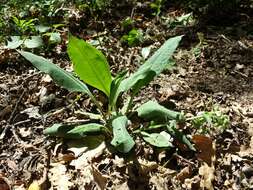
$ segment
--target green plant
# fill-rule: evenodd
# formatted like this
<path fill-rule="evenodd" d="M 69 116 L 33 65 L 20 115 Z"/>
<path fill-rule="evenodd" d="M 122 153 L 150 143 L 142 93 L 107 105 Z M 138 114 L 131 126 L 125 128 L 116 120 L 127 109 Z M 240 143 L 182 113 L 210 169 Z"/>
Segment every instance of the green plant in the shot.
<path fill-rule="evenodd" d="M 202 133 L 207 133 L 211 131 L 209 130 L 215 129 L 213 130 L 217 129 L 221 131 L 223 131 L 228 127 L 229 123 L 229 117 L 221 112 L 218 108 L 219 107 L 215 107 L 212 111 L 208 112 L 201 112 L 196 116 L 190 119 L 192 123 L 192 125 L 198 129 Z"/>
<path fill-rule="evenodd" d="M 74 3 L 78 6 L 79 9 L 83 10 L 87 10 L 91 13 L 94 14 L 94 12 L 106 11 L 107 7 L 108 9 L 112 2 L 112 0 L 84 0 L 86 1 L 82 0 L 78 0 Z"/>
<path fill-rule="evenodd" d="M 71 73 L 67 72 L 43 57 L 35 55 L 29 52 L 19 51 L 20 54 L 32 63 L 35 67 L 51 76 L 56 83 L 72 92 L 80 92 L 88 95 L 97 107 L 100 114 L 99 122 L 86 124 L 77 126 L 62 124 L 55 124 L 51 127 L 47 128 L 44 132 L 49 135 L 67 138 L 84 138 L 90 135 L 102 134 L 111 140 L 111 144 L 118 152 L 126 153 L 133 149 L 135 144 L 134 137 L 141 136 L 144 140 L 152 145 L 159 147 L 171 147 L 172 136 L 179 138 L 182 142 L 187 144 L 189 148 L 194 149 L 186 137 L 175 127 L 176 123 L 184 120 L 184 116 L 182 113 L 170 110 L 160 105 L 154 101 L 149 101 L 137 108 L 133 107 L 133 99 L 137 95 L 141 88 L 146 86 L 170 64 L 170 58 L 181 40 L 182 36 L 175 37 L 168 40 L 134 73 L 127 77 L 127 72 L 120 73 L 114 77 L 111 76 L 109 65 L 104 55 L 94 47 L 84 41 L 70 35 L 68 46 L 68 54 L 73 64 L 75 73 L 81 80 L 80 80 Z M 100 103 L 92 93 L 86 84 L 96 88 L 106 95 L 109 102 L 105 111 Z M 137 112 L 140 119 L 147 121 L 145 128 L 140 122 L 137 129 L 129 135 L 129 131 L 132 131 L 131 123 L 135 122 L 133 114 Z M 124 103 L 122 107 L 118 105 L 118 101 L 121 94 L 130 91 L 130 99 Z M 163 130 L 158 133 L 157 130 Z"/>
<path fill-rule="evenodd" d="M 191 49 L 191 51 L 195 58 L 199 58 L 203 49 L 207 46 L 207 43 L 203 33 L 199 32 L 197 34 L 199 42 L 196 46 Z"/>
<path fill-rule="evenodd" d="M 23 48 L 36 48 L 40 47 L 44 45 L 43 37 L 46 36 L 48 39 L 47 44 L 56 44 L 61 42 L 61 38 L 60 31 L 59 32 L 58 28 L 64 26 L 63 24 L 55 24 L 51 27 L 40 25 L 35 25 L 33 24 L 31 25 L 33 29 L 33 35 L 29 35 L 25 34 L 25 30 L 26 32 L 29 28 L 29 24 L 25 24 L 25 28 L 22 24 L 20 27 L 22 26 L 23 27 L 22 31 L 23 33 L 21 35 L 17 36 L 10 36 L 10 40 L 7 41 L 7 46 L 6 44 L 5 48 L 10 49 L 15 49 L 21 46 Z M 20 23 L 23 23 L 23 19 L 22 22 Z"/>
<path fill-rule="evenodd" d="M 25 32 L 35 31 L 35 26 L 34 21 L 37 19 L 32 19 L 26 20 L 20 19 L 14 16 L 13 15 L 12 19 L 20 33 L 23 34 L 27 33 Z"/>
<path fill-rule="evenodd" d="M 155 16 L 159 16 L 161 12 L 161 10 L 164 0 L 156 0 L 150 4 L 150 6 L 153 12 L 152 14 Z"/>
<path fill-rule="evenodd" d="M 184 14 L 178 17 L 171 19 L 170 18 L 168 24 L 169 28 L 175 28 L 179 26 L 187 26 L 189 24 L 194 22 L 193 15 L 192 13 L 187 13 L 189 14 Z"/>
<path fill-rule="evenodd" d="M 50 44 L 57 44 L 61 42 L 61 36 L 59 28 L 65 25 L 63 24 L 56 24 L 52 25 L 52 27 L 41 26 L 37 27 L 37 29 L 43 36 L 47 36 L 48 38 L 49 45 Z"/>
<path fill-rule="evenodd" d="M 121 26 L 123 31 L 129 31 L 129 29 L 132 29 L 134 25 L 134 20 L 132 18 L 128 17 L 121 22 Z"/>
<path fill-rule="evenodd" d="M 121 41 L 125 42 L 126 43 L 130 46 L 134 46 L 142 42 L 143 40 L 143 34 L 141 30 L 132 29 L 127 35 L 123 35 L 121 39 Z"/>
<path fill-rule="evenodd" d="M 20 35 L 16 36 L 10 36 L 10 40 L 7 41 L 7 46 L 4 47 L 10 49 L 15 49 L 21 46 L 29 48 L 35 48 L 39 47 L 43 45 L 43 41 L 40 35 L 30 35 L 31 33 L 34 34 L 36 30 L 35 25 L 34 23 L 35 19 L 31 19 L 27 21 L 26 20 L 18 19 L 17 17 L 13 16 L 13 21 L 18 30 Z"/>

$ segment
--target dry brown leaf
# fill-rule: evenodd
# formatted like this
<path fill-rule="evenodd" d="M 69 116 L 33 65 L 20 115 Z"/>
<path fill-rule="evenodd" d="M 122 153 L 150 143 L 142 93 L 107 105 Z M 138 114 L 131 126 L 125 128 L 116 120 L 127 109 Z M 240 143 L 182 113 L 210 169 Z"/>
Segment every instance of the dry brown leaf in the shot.
<path fill-rule="evenodd" d="M 192 141 L 193 141 L 198 152 L 197 156 L 198 158 L 199 159 L 205 162 L 210 166 L 211 166 L 213 161 L 214 161 L 215 157 L 215 145 L 212 140 L 212 139 L 206 136 L 202 135 L 195 135 L 192 137 Z"/>
<path fill-rule="evenodd" d="M 41 189 L 40 186 L 39 182 L 36 180 L 32 182 L 29 187 L 28 190 L 40 190 Z"/>
<path fill-rule="evenodd" d="M 28 108 L 20 112 L 20 113 L 25 114 L 27 114 L 29 118 L 40 119 L 41 119 L 42 116 L 41 115 L 39 112 L 39 106 L 34 106 L 29 108 Z"/>
<path fill-rule="evenodd" d="M 112 160 L 114 165 L 120 168 L 121 168 L 125 166 L 126 166 L 125 160 L 122 158 L 120 158 L 116 155 L 114 159 Z"/>
<path fill-rule="evenodd" d="M 98 170 L 98 169 L 93 166 L 92 165 L 91 169 L 93 176 L 95 182 L 100 190 L 104 190 L 106 186 L 107 182 L 107 178 L 101 174 Z"/>
<path fill-rule="evenodd" d="M 79 173 L 81 177 L 80 178 L 77 182 L 78 185 L 86 187 L 95 182 L 94 175 L 91 163 L 94 158 L 97 158 L 102 155 L 106 147 L 105 143 L 103 142 L 96 148 L 95 149 L 84 152 L 81 156 L 76 159 L 71 161 L 70 164 L 70 165 L 75 167 L 75 169 L 80 171 Z M 100 185 L 102 186 L 102 182 L 97 182 L 96 180 L 97 183 L 101 183 Z M 79 152 L 76 148 L 75 151 Z"/>
<path fill-rule="evenodd" d="M 168 180 L 165 178 L 161 176 L 155 175 L 154 175 L 150 178 L 149 182 L 153 184 L 157 190 L 168 190 Z"/>
<path fill-rule="evenodd" d="M 200 180 L 199 176 L 194 176 L 193 178 L 189 179 L 185 179 L 185 181 L 183 185 L 182 185 L 185 189 L 190 190 L 200 189 Z"/>
<path fill-rule="evenodd" d="M 181 172 L 177 174 L 177 179 L 181 181 L 182 182 L 186 181 L 184 180 L 191 177 L 192 175 L 192 168 L 189 166 L 188 166 L 184 168 L 180 171 Z"/>
<path fill-rule="evenodd" d="M 76 169 L 80 169 L 81 170 L 88 165 L 89 165 L 89 162 L 93 161 L 91 160 L 98 157 L 103 154 L 104 151 L 106 147 L 105 142 L 104 142 L 100 144 L 97 148 L 87 151 L 80 156 L 80 157 L 75 160 L 72 160 L 70 164 L 71 165 L 76 167 Z M 74 149 L 70 149 L 68 150 L 72 150 Z M 75 151 L 77 151 L 76 148 Z"/>
<path fill-rule="evenodd" d="M 251 124 L 250 122 L 248 128 L 248 133 L 251 137 L 249 146 L 242 145 L 240 149 L 239 156 L 243 157 L 251 155 L 253 155 L 253 120 L 251 120 Z"/>
<path fill-rule="evenodd" d="M 64 190 L 69 190 L 73 185 L 72 181 L 71 183 L 70 181 L 71 177 L 70 174 L 67 173 L 67 169 L 66 166 L 61 163 L 53 163 L 51 164 L 52 168 L 50 168 L 48 176 L 52 186 L 51 185 L 51 189 Z"/>
<path fill-rule="evenodd" d="M 11 190 L 11 188 L 7 179 L 3 177 L 0 177 L 0 190 Z"/>
<path fill-rule="evenodd" d="M 210 167 L 205 163 L 199 168 L 199 173 L 202 177 L 200 183 L 200 187 L 205 188 L 208 190 L 213 190 L 214 188 L 213 189 L 213 185 L 212 183 L 215 178 L 214 172 L 215 172 L 214 166 Z"/>
<path fill-rule="evenodd" d="M 146 160 L 142 159 L 139 158 L 138 161 L 140 164 L 141 168 L 141 172 L 142 174 L 146 174 L 158 168 L 158 166 L 157 162 L 151 161 Z"/>

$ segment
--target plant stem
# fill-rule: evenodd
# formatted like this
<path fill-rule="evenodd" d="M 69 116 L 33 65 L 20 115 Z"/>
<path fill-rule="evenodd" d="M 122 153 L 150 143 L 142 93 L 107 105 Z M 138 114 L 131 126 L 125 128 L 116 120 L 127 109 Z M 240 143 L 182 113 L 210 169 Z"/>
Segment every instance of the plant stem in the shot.
<path fill-rule="evenodd" d="M 126 113 L 127 114 L 132 107 L 133 100 L 135 93 L 133 93 L 130 98 L 129 102 L 127 106 Z"/>
<path fill-rule="evenodd" d="M 92 100 L 99 110 L 104 120 L 105 122 L 106 120 L 106 116 L 103 111 L 102 107 L 99 103 L 94 96 L 90 96 Z"/>

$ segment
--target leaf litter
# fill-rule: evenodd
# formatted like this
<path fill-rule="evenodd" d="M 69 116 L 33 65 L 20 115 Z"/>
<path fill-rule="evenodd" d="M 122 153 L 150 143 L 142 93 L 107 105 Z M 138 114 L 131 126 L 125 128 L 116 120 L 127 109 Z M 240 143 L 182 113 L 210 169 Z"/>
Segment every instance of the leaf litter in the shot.
<path fill-rule="evenodd" d="M 253 184 L 252 160 L 253 156 L 252 109 L 253 102 L 252 89 L 252 52 L 249 48 L 245 48 L 245 44 L 251 44 L 252 40 L 243 38 L 239 41 L 228 35 L 216 35 L 209 31 L 211 34 L 204 33 L 208 43 L 202 50 L 198 57 L 194 57 L 191 52 L 183 48 L 175 57 L 177 66 L 165 72 L 143 92 L 136 99 L 137 104 L 148 99 L 155 99 L 167 107 L 175 107 L 192 116 L 202 111 L 211 110 L 214 103 L 218 104 L 231 117 L 231 124 L 230 128 L 221 133 L 211 132 L 210 136 L 199 134 L 193 129 L 188 126 L 179 126 L 182 131 L 191 135 L 196 149 L 196 153 L 189 152 L 181 147 L 179 153 L 173 147 L 164 151 L 159 151 L 140 141 L 137 145 L 137 158 L 123 158 L 110 152 L 103 143 L 92 149 L 85 147 L 74 147 L 68 142 L 45 138 L 42 133 L 43 129 L 49 126 L 55 121 L 63 121 L 84 119 L 77 112 L 84 103 L 87 110 L 94 110 L 93 105 L 89 104 L 86 97 L 82 97 L 79 101 L 65 109 L 58 111 L 69 104 L 69 97 L 73 99 L 74 95 L 69 95 L 66 91 L 55 86 L 47 76 L 34 72 L 33 68 L 14 54 L 1 49 L 0 68 L 0 83 L 5 85 L 0 85 L 0 129 L 2 142 L 0 142 L 0 172 L 5 174 L 1 177 L 0 185 L 7 189 L 11 188 L 18 189 L 38 188 L 38 180 L 44 177 L 44 168 L 49 169 L 46 173 L 48 180 L 44 185 L 44 189 L 75 189 L 184 189 L 251 189 Z M 117 34 L 109 28 L 105 28 L 107 36 L 103 36 L 101 47 L 109 59 L 114 72 L 127 68 L 132 72 L 141 64 L 141 60 L 146 57 L 168 37 L 161 23 L 136 15 L 143 30 L 150 30 L 153 40 L 143 47 L 153 47 L 145 49 L 139 46 L 130 48 L 122 46 L 118 42 Z M 64 52 L 60 52 L 59 57 L 53 57 L 57 64 L 69 68 L 68 61 L 64 57 Z M 190 40 L 184 42 L 186 46 L 194 46 L 191 37 L 186 35 Z M 50 114 L 44 119 L 45 113 L 53 110 L 57 112 Z M 88 38 L 84 32 L 78 35 Z M 25 88 L 24 96 L 20 97 L 24 89 Z M 51 93 L 55 97 L 48 97 Z M 229 44 L 225 38 L 229 38 Z M 10 115 L 13 115 L 10 122 Z M 176 31 L 171 31 L 170 35 Z"/>

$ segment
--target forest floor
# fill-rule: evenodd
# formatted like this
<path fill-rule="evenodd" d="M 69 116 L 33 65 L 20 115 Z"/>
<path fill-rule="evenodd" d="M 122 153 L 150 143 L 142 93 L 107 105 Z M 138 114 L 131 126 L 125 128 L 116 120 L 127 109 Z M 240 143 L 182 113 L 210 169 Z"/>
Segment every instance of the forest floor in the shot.
<path fill-rule="evenodd" d="M 27 189 L 31 183 L 39 183 L 42 189 L 142 189 L 155 189 L 159 190 L 168 189 L 253 189 L 253 36 L 248 35 L 245 29 L 252 21 L 240 20 L 230 26 L 179 26 L 173 29 L 168 28 L 164 20 L 158 17 L 146 16 L 141 9 L 136 9 L 132 15 L 136 28 L 141 28 L 148 37 L 140 46 L 130 47 L 120 42 L 120 38 L 123 32 L 120 24 L 125 15 L 87 21 L 86 26 L 81 28 L 80 24 L 85 17 L 76 18 L 70 23 L 69 30 L 75 35 L 87 40 L 93 40 L 99 43 L 99 47 L 108 58 L 113 74 L 126 69 L 131 72 L 135 71 L 145 58 L 141 53 L 143 47 L 150 46 L 151 54 L 168 38 L 177 35 L 185 35 L 174 56 L 175 66 L 164 72 L 139 94 L 134 101 L 137 105 L 151 99 L 155 99 L 164 106 L 182 111 L 190 117 L 205 111 L 210 111 L 216 107 L 230 118 L 229 127 L 223 131 L 212 129 L 204 135 L 192 126 L 184 126 L 184 132 L 193 139 L 197 152 L 190 151 L 179 145 L 169 150 L 155 149 L 147 145 L 141 145 L 131 154 L 127 156 L 115 154 L 108 150 L 103 141 L 97 146 L 90 149 L 80 143 L 45 136 L 42 131 L 56 122 L 74 122 L 87 121 L 84 111 L 94 112 L 94 107 L 86 96 L 82 96 L 78 101 L 74 102 L 77 94 L 69 92 L 57 86 L 51 79 L 34 68 L 15 51 L 5 50 L 2 44 L 0 59 L 0 190 L 7 190 L 9 185 L 14 189 Z M 43 56 L 52 60 L 63 68 L 69 69 L 70 63 L 66 53 L 67 32 L 62 32 L 63 42 L 55 47 L 51 52 L 47 52 Z M 170 9 L 162 13 L 163 17 L 182 14 L 183 12 Z"/>

